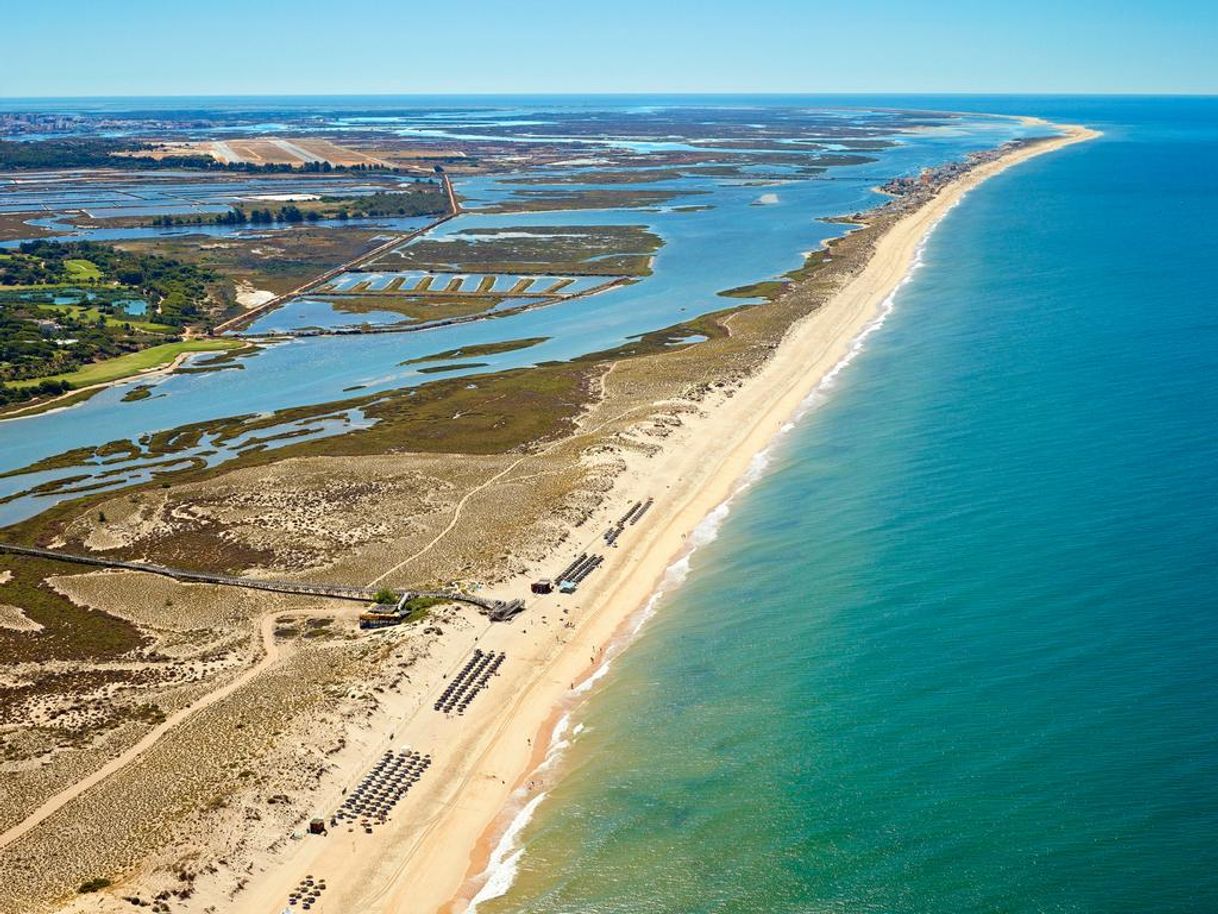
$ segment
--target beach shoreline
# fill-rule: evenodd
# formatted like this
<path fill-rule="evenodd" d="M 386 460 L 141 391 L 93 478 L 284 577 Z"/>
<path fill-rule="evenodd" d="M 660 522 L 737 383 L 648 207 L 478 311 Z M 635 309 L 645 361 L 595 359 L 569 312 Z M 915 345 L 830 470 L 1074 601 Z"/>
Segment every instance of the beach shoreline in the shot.
<path fill-rule="evenodd" d="M 489 900 L 501 893 L 478 896 L 489 877 L 493 878 L 496 852 L 502 855 L 504 833 L 516 833 L 527 823 L 535 806 L 529 785 L 553 756 L 555 746 L 592 684 L 608 672 L 608 663 L 633 640 L 665 593 L 684 579 L 684 570 L 672 584 L 667 580 L 676 566 L 686 561 L 701 544 L 688 541 L 704 524 L 712 524 L 711 537 L 725 518 L 732 502 L 760 476 L 764 468 L 756 464 L 812 405 L 811 399 L 852 359 L 865 338 L 885 321 L 896 295 L 920 265 L 920 253 L 942 219 L 976 186 L 1019 163 L 1100 136 L 1100 132 L 1076 125 L 1056 125 L 1039 118 L 1019 118 L 1024 124 L 1061 129 L 1061 136 L 1033 146 L 1027 146 L 973 169 L 896 223 L 884 234 L 860 275 L 840 290 L 824 308 L 795 324 L 772 360 L 745 385 L 755 392 L 778 386 L 786 389 L 754 423 L 705 488 L 690 499 L 666 527 L 663 538 L 666 549 L 652 550 L 646 566 L 654 573 L 649 586 L 606 595 L 601 613 L 618 620 L 615 630 L 577 677 L 566 700 L 560 699 L 536 733 L 529 765 L 517 780 L 513 797 L 481 834 L 470 855 L 462 888 L 436 910 L 452 914 L 469 910 L 471 902 Z M 812 344 L 813 326 L 819 313 L 832 310 L 845 311 L 829 346 L 824 347 L 801 374 L 799 346 Z M 723 409 L 741 419 L 749 412 L 732 406 Z"/>
<path fill-rule="evenodd" d="M 506 626 L 450 614 L 424 668 L 411 672 L 409 689 L 376 689 L 385 704 L 363 736 L 327 765 L 329 771 L 301 807 L 304 816 L 329 816 L 379 753 L 394 747 L 429 753 L 433 764 L 405 804 L 374 832 L 340 823 L 322 838 L 293 833 L 257 849 L 237 867 L 223 862 L 222 877 L 197 885 L 191 908 L 262 914 L 283 910 L 291 891 L 313 873 L 328 881 L 324 909 L 384 912 L 468 911 L 472 900 L 494 897 L 510 886 L 517 836 L 545 795 L 548 780 L 560 773 L 561 751 L 580 704 L 655 608 L 663 592 L 680 584 L 692 553 L 728 513 L 730 501 L 764 469 L 765 455 L 883 321 L 937 223 L 969 190 L 1012 165 L 1099 135 L 1084 128 L 1054 125 L 1063 135 L 1006 148 L 939 183 L 924 184 L 917 196 L 848 220 L 869 225 L 841 248 L 830 246 L 831 278 L 792 283 L 770 337 L 760 336 L 748 369 L 684 394 L 647 395 L 644 409 L 626 366 L 614 361 L 598 378 L 601 401 L 579 421 L 573 434 L 524 452 L 469 492 L 454 507 L 451 521 L 431 542 L 376 578 L 382 580 L 419 558 L 462 519 L 465 503 L 521 467 L 544 471 L 540 458 L 555 449 L 578 460 L 613 459 L 612 486 L 598 494 L 599 504 L 569 530 L 561 552 L 604 553 L 604 564 L 572 594 L 531 595 L 526 612 Z M 458 717 L 430 707 L 476 647 L 506 656 L 488 692 Z M 518 598 L 536 578 L 552 577 L 557 556 L 551 548 L 542 559 L 524 561 L 525 570 L 486 589 L 489 597 Z M 600 533 L 617 522 L 628 505 L 654 498 L 650 511 L 607 546 Z M 748 339 L 752 309 L 721 317 L 726 334 Z M 97 899 L 75 899 L 69 910 L 93 910 Z M 639 415 L 638 429 L 621 421 Z M 601 436 L 605 426 L 623 430 Z"/>
<path fill-rule="evenodd" d="M 437 810 L 409 833 L 376 850 L 377 856 L 394 860 L 390 871 L 368 864 L 359 868 L 364 878 L 346 869 L 359 855 L 343 853 L 310 855 L 312 868 L 349 874 L 342 879 L 362 882 L 365 887 L 343 895 L 364 910 L 465 912 L 485 881 L 492 854 L 522 806 L 535 805 L 537 768 L 546 761 L 555 728 L 588 691 L 579 685 L 600 674 L 607 646 L 621 641 L 625 630 L 654 597 L 672 566 L 690 551 L 692 533 L 736 494 L 758 458 L 799 412 L 808 398 L 853 353 L 860 336 L 891 306 L 891 298 L 907 279 L 927 238 L 942 218 L 973 188 L 1018 163 L 1100 135 L 1084 127 L 1057 125 L 1061 136 L 1024 146 L 975 167 L 896 220 L 878 240 L 867 264 L 820 308 L 792 326 L 770 360 L 724 404 L 689 421 L 676 442 L 648 460 L 644 472 L 629 473 L 613 493 L 615 502 L 654 496 L 652 515 L 633 529 L 621 549 L 609 554 L 604 568 L 580 589 L 576 626 L 568 639 L 523 658 L 534 668 L 529 680 L 512 698 L 481 718 L 487 732 L 461 744 L 452 765 L 441 761 L 435 774 L 450 784 L 436 794 Z M 238 901 L 238 911 L 270 910 L 256 891 Z M 502 638 L 523 649 L 519 630 Z M 714 449 L 685 446 L 695 441 L 715 442 Z M 535 599 L 529 613 L 542 612 Z"/>

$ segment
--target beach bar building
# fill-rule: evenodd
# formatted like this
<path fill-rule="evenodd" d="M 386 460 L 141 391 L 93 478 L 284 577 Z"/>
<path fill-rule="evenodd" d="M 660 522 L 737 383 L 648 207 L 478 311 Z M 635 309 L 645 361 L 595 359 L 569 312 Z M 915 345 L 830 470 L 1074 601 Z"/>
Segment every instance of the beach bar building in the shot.
<path fill-rule="evenodd" d="M 406 607 L 410 596 L 403 594 L 395 605 L 375 603 L 359 616 L 359 628 L 364 629 L 380 628 L 397 625 L 404 621 L 407 615 Z"/>

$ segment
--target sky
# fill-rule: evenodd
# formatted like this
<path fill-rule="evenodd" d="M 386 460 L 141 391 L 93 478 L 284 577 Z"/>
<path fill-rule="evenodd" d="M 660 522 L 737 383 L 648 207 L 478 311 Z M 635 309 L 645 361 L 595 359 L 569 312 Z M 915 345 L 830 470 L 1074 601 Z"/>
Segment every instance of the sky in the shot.
<path fill-rule="evenodd" d="M 693 92 L 1218 93 L 1218 2 L 1214 0 L 1144 0 L 1138 3 L 1091 0 L 833 0 L 600 0 L 438 0 L 434 3 L 324 0 L 58 0 L 54 2 L 0 1 L 0 97 L 142 95 Z"/>

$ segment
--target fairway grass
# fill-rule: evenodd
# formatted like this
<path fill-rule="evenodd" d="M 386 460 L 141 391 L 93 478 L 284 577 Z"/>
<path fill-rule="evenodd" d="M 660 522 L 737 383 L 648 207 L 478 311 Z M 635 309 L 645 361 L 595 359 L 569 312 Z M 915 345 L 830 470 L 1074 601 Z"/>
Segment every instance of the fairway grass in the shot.
<path fill-rule="evenodd" d="M 107 383 L 131 376 L 147 370 L 167 365 L 183 353 L 219 351 L 241 348 L 248 344 L 237 340 L 215 339 L 198 339 L 163 344 L 85 366 L 75 371 L 58 375 L 8 382 L 7 386 L 19 388 L 37 385 L 43 381 L 65 381 L 76 388 Z"/>
<path fill-rule="evenodd" d="M 78 282 L 93 282 L 102 280 L 102 272 L 92 261 L 85 259 L 69 259 L 64 261 L 64 265 L 71 279 Z"/>

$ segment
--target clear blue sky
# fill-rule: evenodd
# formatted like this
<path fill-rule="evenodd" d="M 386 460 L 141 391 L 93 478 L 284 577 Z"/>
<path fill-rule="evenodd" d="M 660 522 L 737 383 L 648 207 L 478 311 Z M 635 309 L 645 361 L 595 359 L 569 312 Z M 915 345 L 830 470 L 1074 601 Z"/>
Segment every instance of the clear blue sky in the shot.
<path fill-rule="evenodd" d="M 304 94 L 530 92 L 1187 92 L 1218 93 L 1218 0 L 1144 0 L 1135 3 L 1088 0 L 701 0 L 565 0 L 439 0 L 433 3 L 368 0 L 58 0 L 0 0 L 0 96 L 235 94 Z"/>

